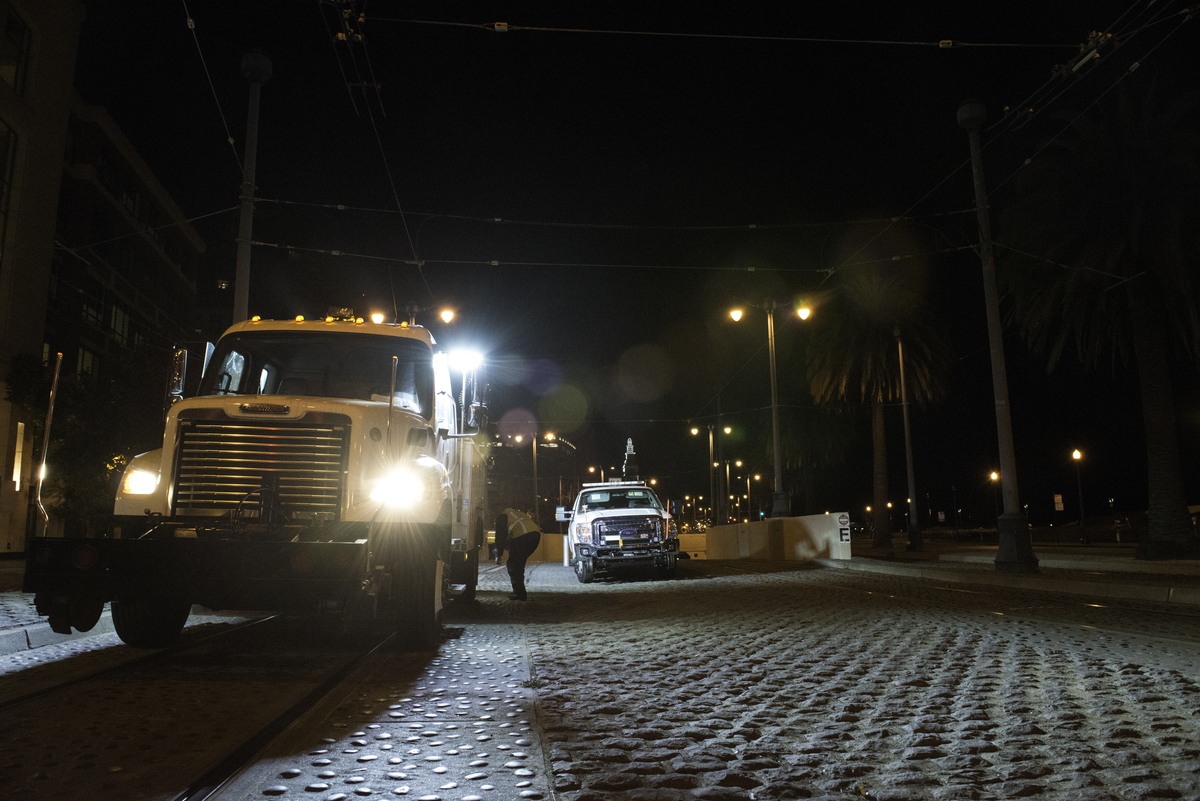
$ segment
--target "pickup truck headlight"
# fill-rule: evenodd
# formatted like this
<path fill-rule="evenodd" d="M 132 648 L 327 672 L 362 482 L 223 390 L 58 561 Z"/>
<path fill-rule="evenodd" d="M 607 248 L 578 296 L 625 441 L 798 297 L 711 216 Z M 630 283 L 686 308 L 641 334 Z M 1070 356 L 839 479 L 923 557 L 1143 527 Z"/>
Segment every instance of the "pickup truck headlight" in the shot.
<path fill-rule="evenodd" d="M 378 481 L 370 496 L 372 500 L 394 507 L 408 507 L 432 497 L 432 488 L 428 482 L 420 477 L 406 470 L 397 470 Z"/>
<path fill-rule="evenodd" d="M 139 469 L 127 471 L 122 484 L 122 492 L 131 495 L 145 495 L 153 493 L 157 486 L 159 477 L 156 473 Z"/>

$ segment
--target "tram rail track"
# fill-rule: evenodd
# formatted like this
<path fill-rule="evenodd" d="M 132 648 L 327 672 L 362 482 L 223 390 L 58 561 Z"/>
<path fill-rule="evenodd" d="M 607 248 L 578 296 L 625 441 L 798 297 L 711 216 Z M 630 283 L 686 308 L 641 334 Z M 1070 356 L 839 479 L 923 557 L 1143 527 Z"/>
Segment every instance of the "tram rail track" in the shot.
<path fill-rule="evenodd" d="M 97 797 L 153 797 L 200 801 L 212 797 L 252 763 L 255 755 L 332 693 L 369 658 L 389 646 L 396 633 L 324 643 L 298 618 L 279 615 L 247 621 L 91 671 L 79 672 L 0 702 L 0 731 L 23 733 L 8 738 L 7 755 L 0 762 L 0 786 L 20 797 L 45 798 L 79 786 L 81 774 L 108 776 Z M 26 670 L 72 673 L 62 662 L 34 665 Z M 67 721 L 87 721 L 86 736 L 73 736 L 76 724 Z M 57 759 L 42 752 L 52 746 Z M 29 771 L 26 765 L 50 765 Z"/>

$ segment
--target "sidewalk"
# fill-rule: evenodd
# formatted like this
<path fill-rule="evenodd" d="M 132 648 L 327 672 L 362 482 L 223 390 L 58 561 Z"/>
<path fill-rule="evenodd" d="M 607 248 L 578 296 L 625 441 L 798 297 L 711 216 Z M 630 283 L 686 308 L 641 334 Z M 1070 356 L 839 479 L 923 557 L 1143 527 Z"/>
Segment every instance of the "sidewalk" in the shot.
<path fill-rule="evenodd" d="M 849 569 L 955 583 L 1001 586 L 1063 593 L 1102 599 L 1119 599 L 1181 605 L 1187 608 L 1200 607 L 1200 560 L 1152 562 L 1134 560 L 1135 545 L 1105 544 L 1086 546 L 1055 543 L 1034 543 L 1034 553 L 1039 563 L 1037 573 L 1012 574 L 995 572 L 996 546 L 968 542 L 926 541 L 921 552 L 906 551 L 906 541 L 898 534 L 891 549 L 877 549 L 866 539 L 854 540 L 851 560 L 820 559 L 816 562 L 830 569 Z M 0 656 L 112 631 L 110 615 L 107 610 L 91 633 L 68 635 L 55 634 L 33 608 L 33 596 L 20 593 L 24 563 L 16 560 L 0 560 Z"/>
<path fill-rule="evenodd" d="M 851 560 L 816 560 L 826 567 L 859 570 L 958 583 L 969 583 L 1049 591 L 1100 598 L 1134 600 L 1200 606 L 1200 560 L 1160 561 L 1141 561 L 1134 558 L 1136 544 L 1095 544 L 1086 546 L 1073 544 L 1034 542 L 1033 549 L 1038 565 L 1038 573 L 998 573 L 994 568 L 997 546 L 966 542 L 925 541 L 921 552 L 906 551 L 906 540 L 897 534 L 893 548 L 877 549 L 866 539 L 853 541 Z"/>

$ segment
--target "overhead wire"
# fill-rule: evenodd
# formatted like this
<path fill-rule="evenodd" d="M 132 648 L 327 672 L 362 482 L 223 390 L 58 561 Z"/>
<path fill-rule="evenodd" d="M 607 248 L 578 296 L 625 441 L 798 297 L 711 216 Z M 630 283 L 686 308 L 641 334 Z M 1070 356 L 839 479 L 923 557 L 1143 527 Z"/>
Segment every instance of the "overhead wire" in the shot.
<path fill-rule="evenodd" d="M 654 31 L 518 25 L 500 22 L 486 23 L 471 23 L 403 18 L 373 17 L 373 21 L 464 28 L 494 32 L 526 32 L 614 35 L 649 37 L 816 43 L 914 46 L 948 49 L 963 47 L 1032 48 L 1066 48 L 1074 45 L 1066 45 L 1034 43 L 967 42 L 951 39 L 927 41 L 788 36 L 670 31 Z"/>
<path fill-rule="evenodd" d="M 1023 163 L 988 191 L 989 196 L 1013 178 L 1026 166 L 1052 145 L 1121 82 L 1139 68 L 1143 61 L 1151 55 L 1164 43 L 1181 29 L 1183 25 L 1193 19 L 1190 13 L 1172 30 L 1136 61 L 1132 62 L 1128 68 L 1120 74 L 1098 95 L 1085 107 L 1077 113 L 1051 137 L 1043 142 L 1032 155 L 1025 159 Z"/>
<path fill-rule="evenodd" d="M 214 84 L 195 30 L 195 23 L 188 8 L 186 0 L 181 0 L 185 13 L 186 21 L 194 42 L 220 117 L 240 175 L 244 172 L 235 144 L 235 140 L 229 130 L 227 121 L 221 106 Z"/>
<path fill-rule="evenodd" d="M 369 102 L 365 102 L 367 113 L 378 150 L 397 211 L 400 215 L 407 242 L 412 253 L 415 265 L 431 300 L 436 300 L 435 296 L 422 267 L 408 222 L 398 195 L 396 184 L 386 152 L 384 148 L 376 119 Z M 350 59 L 359 83 L 363 83 L 357 62 L 351 50 Z M 393 282 L 392 289 L 394 313 L 399 316 Z M 359 39 L 363 42 L 365 51 L 365 38 L 359 33 Z M 343 19 L 343 31 L 346 32 L 346 24 Z M 389 282 L 393 281 L 389 272 Z"/>
<path fill-rule="evenodd" d="M 1092 63 L 1104 59 L 1103 53 L 1113 53 L 1119 48 L 1127 45 L 1135 36 L 1153 25 L 1166 21 L 1170 14 L 1190 14 L 1195 9 L 1185 8 L 1179 12 L 1169 12 L 1161 6 L 1153 19 L 1131 31 L 1111 34 L 1094 32 L 1080 48 L 1080 56 L 1066 65 L 1058 65 L 1052 72 L 1051 78 L 1019 105 L 1016 113 L 1006 115 L 988 128 L 989 132 L 1004 124 L 1004 130 L 1016 130 L 1022 128 L 1063 96 L 1082 83 L 1078 74 L 1081 70 L 1093 71 Z M 1058 91 L 1048 96 L 1043 96 L 1043 91 L 1056 84 L 1062 85 Z"/>
<path fill-rule="evenodd" d="M 512 219 L 504 217 L 426 212 L 405 212 L 409 216 L 525 226 L 622 230 L 714 231 L 772 230 L 810 228 L 915 220 L 976 213 L 972 208 L 919 215 L 787 223 L 735 223 L 712 225 L 629 224 Z M 357 211 L 388 214 L 398 214 L 397 210 L 374 207 L 362 207 L 345 204 L 314 203 L 273 198 L 255 197 L 256 202 L 269 203 L 344 211 Z"/>
<path fill-rule="evenodd" d="M 912 211 L 967 165 L 971 163 L 971 159 L 967 158 L 951 171 L 946 176 L 911 205 L 899 217 L 907 217 Z M 842 263 L 830 269 L 823 283 L 833 276 L 838 270 L 850 265 L 850 261 L 893 227 L 894 223 L 887 226 L 862 245 Z M 1075 120 L 1092 107 L 1121 80 L 1137 68 L 1141 61 L 1136 62 L 1080 113 L 1076 115 Z M 1187 12 L 1180 24 L 1146 53 L 1143 59 L 1155 51 L 1168 38 L 1176 33 L 1182 25 L 1192 18 L 1192 9 L 1188 8 L 1179 13 Z M 1009 129 L 1004 129 L 981 145 L 981 151 L 986 151 L 989 147 L 994 146 Z M 1065 127 L 1049 141 L 1043 144 L 1022 166 L 1028 163 L 1045 149 L 1070 126 Z M 991 187 L 987 194 L 989 198 L 1021 169 L 1017 169 L 998 184 Z"/>

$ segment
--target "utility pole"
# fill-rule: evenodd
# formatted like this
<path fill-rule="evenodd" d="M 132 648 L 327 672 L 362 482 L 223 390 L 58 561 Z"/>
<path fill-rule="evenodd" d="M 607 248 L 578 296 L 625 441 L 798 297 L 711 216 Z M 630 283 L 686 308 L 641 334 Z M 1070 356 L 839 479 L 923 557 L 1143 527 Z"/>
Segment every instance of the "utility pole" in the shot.
<path fill-rule="evenodd" d="M 980 129 L 986 117 L 986 107 L 979 100 L 965 100 L 957 109 L 957 124 L 968 131 L 976 202 L 994 393 L 1004 510 L 998 521 L 998 549 L 994 564 L 997 572 L 1018 573 L 1038 573 L 1038 561 L 1033 552 L 1028 527 L 1019 503 L 1014 441 L 1012 429 L 1005 361 L 988 207 L 988 200 L 983 171 Z"/>
<path fill-rule="evenodd" d="M 258 124 L 261 87 L 272 75 L 272 63 L 266 55 L 258 51 L 251 51 L 244 55 L 241 62 L 242 73 L 250 82 L 246 137 L 243 168 L 243 180 L 241 185 L 233 318 L 234 323 L 249 319 L 249 292 L 251 245 L 253 222 L 253 203 L 256 186 L 256 159 Z"/>

